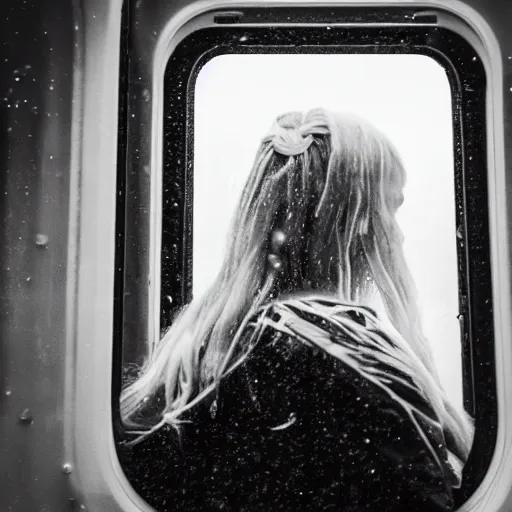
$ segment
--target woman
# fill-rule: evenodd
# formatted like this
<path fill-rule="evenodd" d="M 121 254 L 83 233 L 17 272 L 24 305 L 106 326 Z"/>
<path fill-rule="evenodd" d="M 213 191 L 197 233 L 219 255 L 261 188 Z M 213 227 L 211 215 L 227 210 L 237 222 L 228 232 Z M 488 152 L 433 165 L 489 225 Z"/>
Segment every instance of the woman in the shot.
<path fill-rule="evenodd" d="M 460 484 L 460 471 L 468 455 L 472 437 L 471 419 L 452 405 L 442 389 L 427 342 L 422 333 L 414 286 L 403 255 L 402 236 L 394 215 L 402 202 L 405 173 L 397 151 L 381 132 L 360 119 L 316 109 L 303 114 L 294 112 L 279 117 L 260 147 L 237 212 L 224 265 L 208 293 L 192 301 L 171 326 L 135 380 L 121 394 L 121 414 L 125 424 L 135 427 L 122 455 L 131 483 L 158 510 L 332 510 L 427 511 L 452 509 L 452 489 Z"/>

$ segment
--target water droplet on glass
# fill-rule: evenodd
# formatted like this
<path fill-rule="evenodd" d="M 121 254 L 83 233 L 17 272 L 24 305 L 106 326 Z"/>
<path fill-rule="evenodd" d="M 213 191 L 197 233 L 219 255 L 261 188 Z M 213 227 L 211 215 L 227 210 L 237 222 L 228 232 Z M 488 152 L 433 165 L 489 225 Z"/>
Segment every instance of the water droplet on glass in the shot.
<path fill-rule="evenodd" d="M 5 396 L 10 396 L 12 393 L 12 391 L 10 390 L 6 390 L 5 392 Z"/>
<path fill-rule="evenodd" d="M 20 80 L 20 78 L 19 77 L 15 77 L 15 81 L 19 82 Z"/>
<path fill-rule="evenodd" d="M 52 85 L 50 85 L 49 88 L 50 91 L 53 91 L 54 90 L 54 86 Z"/>
<path fill-rule="evenodd" d="M 476 55 L 475 57 L 472 58 L 473 61 L 476 61 L 477 59 Z"/>
<path fill-rule="evenodd" d="M 62 467 L 62 472 L 65 474 L 70 474 L 72 471 L 72 465 L 69 463 L 64 463 Z"/>
<path fill-rule="evenodd" d="M 281 270 L 282 268 L 282 262 L 280 258 L 277 255 L 273 254 L 269 254 L 268 257 L 268 261 L 271 267 L 275 270 Z"/>
<path fill-rule="evenodd" d="M 20 422 L 24 424 L 31 424 L 33 423 L 33 419 L 32 412 L 27 408 L 20 414 L 19 418 Z"/>
<path fill-rule="evenodd" d="M 272 243 L 272 249 L 276 251 L 280 250 L 285 243 L 286 241 L 286 236 L 284 232 L 280 230 L 274 230 L 272 234 L 271 245 Z"/>
<path fill-rule="evenodd" d="M 217 410 L 217 400 L 214 400 L 211 405 L 210 410 L 210 414 L 213 420 L 216 416 Z"/>
<path fill-rule="evenodd" d="M 31 277 L 30 276 L 26 278 L 26 281 L 29 282 L 31 281 Z"/>
<path fill-rule="evenodd" d="M 368 438 L 367 438 L 364 440 L 365 444 L 369 444 L 370 443 L 370 439 Z"/>
<path fill-rule="evenodd" d="M 48 236 L 49 235 L 37 233 L 35 238 L 36 244 L 37 246 L 46 247 L 48 244 L 49 240 Z"/>
<path fill-rule="evenodd" d="M 169 303 L 172 304 L 173 302 L 173 301 L 172 297 L 168 295 L 167 297 L 166 297 Z"/>

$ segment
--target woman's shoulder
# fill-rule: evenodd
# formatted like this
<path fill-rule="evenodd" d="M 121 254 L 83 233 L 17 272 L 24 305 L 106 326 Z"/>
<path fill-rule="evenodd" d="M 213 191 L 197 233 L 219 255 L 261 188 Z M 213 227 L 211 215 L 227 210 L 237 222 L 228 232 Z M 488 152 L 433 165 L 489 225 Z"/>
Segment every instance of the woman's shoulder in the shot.
<path fill-rule="evenodd" d="M 307 386 L 307 393 L 300 391 L 303 397 L 319 390 L 318 402 L 331 386 L 335 386 L 337 400 L 346 401 L 349 396 L 392 409 L 412 423 L 438 424 L 439 420 L 416 377 L 414 364 L 381 326 L 371 309 L 351 304 L 345 304 L 333 298 L 309 296 L 274 301 L 262 307 L 252 320 L 248 329 L 250 353 L 239 373 L 253 376 L 249 380 L 256 381 L 261 389 L 283 389 L 284 394 L 294 387 Z"/>
<path fill-rule="evenodd" d="M 386 365 L 386 358 L 382 357 L 383 352 L 395 350 L 392 340 L 383 333 L 380 335 L 373 330 L 371 340 L 364 334 L 371 330 L 370 322 L 377 317 L 371 309 L 351 304 L 344 304 L 338 300 L 322 296 L 292 296 L 265 304 L 252 316 L 245 329 L 243 345 L 249 351 L 244 367 L 253 369 L 271 376 L 277 370 L 281 373 L 280 377 L 316 374 L 320 378 L 328 378 L 332 375 L 343 376 L 350 376 L 353 385 L 359 383 L 361 375 L 356 376 L 373 366 Z M 390 372 L 394 372 L 395 368 L 387 368 Z"/>
<path fill-rule="evenodd" d="M 350 304 L 345 304 L 329 297 L 319 296 L 302 296 L 298 295 L 272 301 L 263 305 L 251 317 L 247 325 L 244 337 L 250 341 L 244 343 L 251 348 L 257 345 L 288 353 L 291 348 L 293 353 L 302 351 L 310 352 L 303 347 L 322 349 L 323 345 L 319 341 L 328 337 L 339 344 L 354 343 L 354 338 L 342 326 L 349 324 L 353 327 L 362 328 L 367 327 L 367 318 L 376 315 L 371 309 Z"/>
<path fill-rule="evenodd" d="M 251 434 L 281 457 L 283 468 L 294 466 L 309 474 L 320 474 L 326 482 L 330 478 L 326 472 L 342 468 L 345 473 L 344 482 L 369 482 L 357 485 L 350 492 L 361 493 L 354 501 L 366 502 L 365 492 L 375 494 L 374 505 L 380 504 L 377 494 L 382 493 L 382 506 L 397 498 L 385 493 L 396 491 L 406 505 L 412 503 L 419 510 L 449 510 L 451 499 L 449 488 L 457 483 L 447 459 L 442 428 L 432 408 L 413 379 L 397 370 L 382 354 L 383 346 L 393 342 L 386 340 L 371 347 L 356 331 L 372 328 L 365 323 L 373 313 L 331 301 L 291 300 L 268 303 L 252 320 L 249 333 L 253 343 L 250 355 L 224 382 L 219 392 L 219 420 L 231 432 L 233 439 Z"/>

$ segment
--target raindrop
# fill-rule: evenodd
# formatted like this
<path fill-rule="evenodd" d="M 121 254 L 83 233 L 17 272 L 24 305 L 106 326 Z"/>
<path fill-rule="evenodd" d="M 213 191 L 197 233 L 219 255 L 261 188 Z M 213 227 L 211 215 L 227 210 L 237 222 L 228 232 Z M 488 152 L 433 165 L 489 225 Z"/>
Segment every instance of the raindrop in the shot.
<path fill-rule="evenodd" d="M 54 90 L 54 86 L 52 85 L 50 85 L 49 88 L 50 91 L 53 91 Z"/>
<path fill-rule="evenodd" d="M 371 443 L 370 442 L 370 439 L 368 438 L 367 438 L 363 441 L 367 444 Z"/>
<path fill-rule="evenodd" d="M 31 277 L 30 276 L 26 278 L 26 281 L 29 282 L 31 281 Z M 27 192 L 26 194 L 28 194 Z"/>
<path fill-rule="evenodd" d="M 19 417 L 19 421 L 24 424 L 32 424 L 33 422 L 33 418 L 32 413 L 27 407 L 21 414 Z"/>
<path fill-rule="evenodd" d="M 12 391 L 10 390 L 6 390 L 5 393 L 6 396 L 10 396 L 12 393 Z"/>
<path fill-rule="evenodd" d="M 166 297 L 169 303 L 172 304 L 173 302 L 173 301 L 172 297 L 168 295 L 167 297 Z"/>
<path fill-rule="evenodd" d="M 72 471 L 72 465 L 69 463 L 64 463 L 62 467 L 62 472 L 65 474 L 70 474 Z"/>
<path fill-rule="evenodd" d="M 36 245 L 41 247 L 45 247 L 48 245 L 49 239 L 48 235 L 38 233 L 35 238 L 36 244 Z"/>
<path fill-rule="evenodd" d="M 53 159 L 53 155 L 51 155 L 49 157 L 51 161 Z"/>
<path fill-rule="evenodd" d="M 142 92 L 142 97 L 145 102 L 148 102 L 150 99 L 150 94 L 149 89 L 145 88 Z"/>
<path fill-rule="evenodd" d="M 268 261 L 270 265 L 274 270 L 278 270 L 278 271 L 282 269 L 282 262 L 280 258 L 277 255 L 273 254 L 269 254 L 268 257 Z"/>
<path fill-rule="evenodd" d="M 19 77 L 15 77 L 15 81 L 19 82 L 20 80 L 20 78 Z"/>
<path fill-rule="evenodd" d="M 271 241 L 273 250 L 277 251 L 282 248 L 286 241 L 286 236 L 284 232 L 280 230 L 274 230 L 272 234 L 272 239 Z"/>
<path fill-rule="evenodd" d="M 245 36 L 240 37 L 240 42 L 245 42 L 249 39 L 247 35 L 243 35 Z"/>
<path fill-rule="evenodd" d="M 471 59 L 474 61 L 478 60 L 477 59 L 477 57 L 475 56 Z"/>
<path fill-rule="evenodd" d="M 211 405 L 210 410 L 210 414 L 212 419 L 214 419 L 216 417 L 217 411 L 217 400 L 214 400 Z"/>

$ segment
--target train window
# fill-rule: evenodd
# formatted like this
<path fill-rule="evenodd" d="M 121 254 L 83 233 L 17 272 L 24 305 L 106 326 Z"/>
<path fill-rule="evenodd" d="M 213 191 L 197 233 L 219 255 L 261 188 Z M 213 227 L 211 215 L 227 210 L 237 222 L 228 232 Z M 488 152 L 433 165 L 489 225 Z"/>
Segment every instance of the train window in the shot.
<path fill-rule="evenodd" d="M 115 352 L 113 407 L 119 458 L 132 487 L 156 510 L 227 510 L 361 508 L 454 510 L 469 498 L 484 478 L 493 454 L 497 424 L 488 208 L 485 68 L 474 48 L 454 31 L 438 26 L 435 14 L 416 16 L 407 10 L 364 12 L 365 27 L 351 10 L 253 9 L 214 15 L 215 27 L 201 28 L 184 37 L 171 52 L 163 78 L 163 101 L 158 112 L 150 89 L 137 77 L 141 70 L 135 58 L 124 63 L 121 86 Z M 160 123 L 164 132 L 161 146 L 143 138 L 150 123 Z M 145 157 L 156 147 L 162 150 L 160 173 Z"/>

